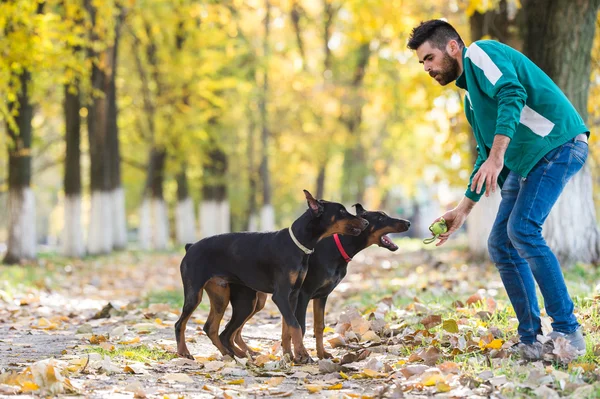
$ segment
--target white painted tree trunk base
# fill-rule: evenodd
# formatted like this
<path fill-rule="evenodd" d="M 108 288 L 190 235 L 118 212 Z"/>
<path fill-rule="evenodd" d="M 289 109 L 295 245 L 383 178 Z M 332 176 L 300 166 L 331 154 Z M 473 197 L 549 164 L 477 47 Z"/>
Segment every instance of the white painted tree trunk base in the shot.
<path fill-rule="evenodd" d="M 275 231 L 275 214 L 274 209 L 272 205 L 266 205 L 261 208 L 261 223 L 260 227 L 261 231 Z"/>
<path fill-rule="evenodd" d="M 228 201 L 218 201 L 211 200 L 207 201 L 202 201 L 200 205 L 200 217 L 201 235 L 203 238 L 219 234 L 222 234 L 230 232 L 230 207 Z"/>
<path fill-rule="evenodd" d="M 467 220 L 467 234 L 469 249 L 472 256 L 478 258 L 484 258 L 489 259 L 488 247 L 487 242 L 497 214 L 501 200 L 500 190 L 498 188 L 495 193 L 491 193 L 489 197 L 482 196 L 480 200 L 475 206 L 471 212 Z"/>
<path fill-rule="evenodd" d="M 112 191 L 113 203 L 113 249 L 118 250 L 124 250 L 127 246 L 127 236 L 125 198 L 124 190 L 120 187 Z"/>
<path fill-rule="evenodd" d="M 140 248 L 144 250 L 163 250 L 167 248 L 169 235 L 168 222 L 166 207 L 164 200 L 147 198 L 143 200 L 140 210 L 140 222 L 138 230 L 138 237 Z"/>
<path fill-rule="evenodd" d="M 82 214 L 82 203 L 81 194 L 69 195 L 64 197 L 64 223 L 61 242 L 61 251 L 64 256 L 80 258 L 85 255 L 85 247 L 82 222 L 81 218 Z"/>
<path fill-rule="evenodd" d="M 184 245 L 188 243 L 193 243 L 197 240 L 196 233 L 196 225 L 193 201 L 191 197 L 187 197 L 182 201 L 178 202 L 176 210 L 176 234 L 178 245 Z"/>
<path fill-rule="evenodd" d="M 600 249 L 600 235 L 596 222 L 596 214 L 593 196 L 593 184 L 589 166 L 585 165 L 583 169 L 579 172 L 569 181 L 551 212 L 543 227 L 543 234 L 549 246 L 564 266 L 570 266 L 576 262 L 593 263 L 599 259 Z"/>
<path fill-rule="evenodd" d="M 110 253 L 113 248 L 113 220 L 112 211 L 113 201 L 111 192 L 103 191 L 93 191 L 91 197 L 91 208 L 88 239 L 88 253 L 93 255 Z"/>
<path fill-rule="evenodd" d="M 8 245 L 5 260 L 11 263 L 17 262 L 24 259 L 34 259 L 36 256 L 36 218 L 35 199 L 32 189 L 28 188 L 10 189 L 8 197 Z"/>
<path fill-rule="evenodd" d="M 160 199 L 152 199 L 152 215 L 154 224 L 153 233 L 153 248 L 157 250 L 162 250 L 166 249 L 168 245 L 169 233 L 167 209 L 165 201 Z"/>
<path fill-rule="evenodd" d="M 259 217 L 257 214 L 253 213 L 250 217 L 249 222 L 248 231 L 258 231 L 259 227 Z"/>
<path fill-rule="evenodd" d="M 150 250 L 152 247 L 152 243 L 151 232 L 152 228 L 151 211 L 151 204 L 149 199 L 144 199 L 141 206 L 139 211 L 140 215 L 140 220 L 138 228 L 138 237 L 139 245 L 142 250 Z"/>

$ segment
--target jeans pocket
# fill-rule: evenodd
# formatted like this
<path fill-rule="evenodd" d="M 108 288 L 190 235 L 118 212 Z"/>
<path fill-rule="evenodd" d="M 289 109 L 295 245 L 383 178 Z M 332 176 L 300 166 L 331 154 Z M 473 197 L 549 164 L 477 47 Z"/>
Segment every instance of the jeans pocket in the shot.
<path fill-rule="evenodd" d="M 555 148 L 549 151 L 542 159 L 547 163 L 551 163 L 557 159 L 560 154 L 560 150 L 562 149 L 563 145 L 560 146 Z"/>
<path fill-rule="evenodd" d="M 571 156 L 575 159 L 582 165 L 586 162 L 588 156 L 589 148 L 587 143 L 583 141 L 575 141 L 571 149 Z"/>

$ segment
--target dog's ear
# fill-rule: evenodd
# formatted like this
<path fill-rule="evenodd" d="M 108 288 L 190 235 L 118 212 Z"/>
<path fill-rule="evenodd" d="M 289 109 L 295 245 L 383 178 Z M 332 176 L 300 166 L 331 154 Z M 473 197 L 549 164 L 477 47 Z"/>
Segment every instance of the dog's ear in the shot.
<path fill-rule="evenodd" d="M 359 216 L 363 215 L 367 212 L 366 211 L 362 206 L 360 203 L 359 203 L 352 205 L 355 207 L 356 211 L 356 215 Z"/>
<path fill-rule="evenodd" d="M 303 190 L 305 194 L 309 208 L 312 212 L 314 216 L 319 216 L 323 213 L 324 209 L 322 204 L 311 195 L 311 193 L 306 190 Z"/>

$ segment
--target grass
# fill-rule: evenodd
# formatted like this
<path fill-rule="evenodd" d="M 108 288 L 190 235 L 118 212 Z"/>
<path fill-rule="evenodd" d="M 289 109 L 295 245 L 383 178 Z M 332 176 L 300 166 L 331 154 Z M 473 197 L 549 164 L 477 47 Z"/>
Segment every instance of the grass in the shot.
<path fill-rule="evenodd" d="M 182 308 L 184 300 L 183 294 L 183 290 L 156 290 L 148 293 L 145 297 L 142 303 L 142 307 L 147 307 L 151 304 L 156 303 L 162 303 L 171 305 L 174 308 Z M 204 294 L 202 303 L 197 308 L 203 311 L 209 311 L 210 307 L 208 296 Z"/>
<path fill-rule="evenodd" d="M 45 267 L 40 267 L 39 265 L 27 264 L 29 265 L 15 266 L 0 266 L 0 290 L 13 294 L 21 292 L 25 289 L 32 288 L 37 288 L 52 287 L 52 286 L 56 280 L 56 271 Z"/>
<path fill-rule="evenodd" d="M 111 352 L 100 347 L 93 347 L 88 350 L 89 353 L 98 353 L 104 356 L 108 356 L 112 359 L 116 358 L 129 360 L 138 362 L 161 361 L 169 360 L 177 357 L 176 354 L 160 349 L 148 347 L 146 344 L 133 347 L 129 346 L 127 347 L 117 348 Z"/>

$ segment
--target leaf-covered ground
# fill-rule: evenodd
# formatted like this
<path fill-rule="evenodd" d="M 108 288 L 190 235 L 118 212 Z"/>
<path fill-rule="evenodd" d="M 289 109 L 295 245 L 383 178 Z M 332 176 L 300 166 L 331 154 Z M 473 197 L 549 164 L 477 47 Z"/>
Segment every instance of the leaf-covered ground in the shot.
<path fill-rule="evenodd" d="M 188 346 L 197 361 L 176 358 L 173 325 L 179 315 L 182 299 L 179 265 L 181 254 L 132 252 L 74 261 L 49 256 L 25 267 L 0 267 L 0 395 L 65 395 L 98 398 L 141 398 L 330 397 L 334 398 L 469 397 L 600 397 L 600 335 L 599 274 L 591 267 L 579 266 L 567 273 L 569 289 L 576 297 L 577 314 L 585 329 L 588 347 L 586 355 L 575 359 L 570 347 L 562 342 L 546 343 L 545 361 L 525 363 L 509 348 L 516 342 L 516 320 L 495 269 L 486 262 L 466 262 L 464 252 L 457 249 L 427 250 L 412 240 L 397 240 L 402 249 L 394 253 L 378 248 L 367 249 L 350 264 L 348 276 L 327 301 L 325 347 L 336 359 L 297 366 L 281 356 L 279 344 L 280 317 L 272 301 L 245 326 L 244 335 L 249 345 L 262 354 L 250 360 L 222 357 L 201 329 L 209 311 L 207 296 L 187 325 Z M 316 361 L 311 316 L 309 312 L 306 344 Z M 544 318 L 545 327 L 549 329 L 550 319 Z"/>

